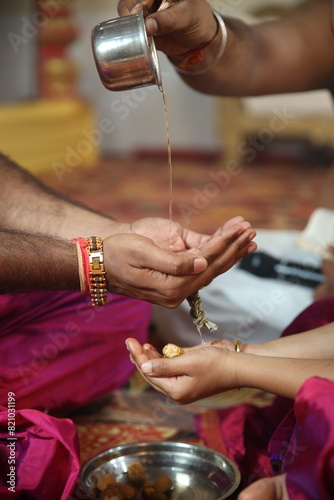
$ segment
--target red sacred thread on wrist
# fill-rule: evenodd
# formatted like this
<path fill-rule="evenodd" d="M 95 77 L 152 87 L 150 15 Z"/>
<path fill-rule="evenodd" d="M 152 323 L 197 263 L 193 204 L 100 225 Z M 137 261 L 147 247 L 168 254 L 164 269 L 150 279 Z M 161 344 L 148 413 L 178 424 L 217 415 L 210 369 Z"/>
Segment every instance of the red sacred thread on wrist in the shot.
<path fill-rule="evenodd" d="M 90 292 L 90 285 L 89 287 L 90 279 L 90 274 L 89 257 L 87 249 L 88 243 L 85 238 L 80 237 L 71 239 L 71 242 L 76 244 L 77 248 L 78 260 L 79 269 L 80 289 L 81 292 L 88 293 Z"/>
<path fill-rule="evenodd" d="M 178 56 L 172 56 L 173 60 L 177 61 L 178 68 L 186 70 L 190 68 L 203 61 L 204 57 L 204 50 L 214 43 L 217 39 L 219 35 L 219 25 L 217 31 L 214 37 L 207 43 L 203 46 L 197 49 L 191 50 L 185 53 Z"/>

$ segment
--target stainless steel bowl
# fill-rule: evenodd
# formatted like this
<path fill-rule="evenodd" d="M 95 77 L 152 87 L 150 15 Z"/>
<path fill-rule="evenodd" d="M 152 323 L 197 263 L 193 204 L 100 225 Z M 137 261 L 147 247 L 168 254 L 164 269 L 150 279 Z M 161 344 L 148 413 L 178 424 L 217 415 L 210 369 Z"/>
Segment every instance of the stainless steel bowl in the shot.
<path fill-rule="evenodd" d="M 146 473 L 148 482 L 152 482 L 161 475 L 167 474 L 173 480 L 173 489 L 167 497 L 171 500 L 222 500 L 228 498 L 236 489 L 240 482 L 240 473 L 236 465 L 227 457 L 205 447 L 177 442 L 159 441 L 141 442 L 123 445 L 105 451 L 92 458 L 82 469 L 80 480 L 81 493 L 91 499 L 97 498 L 94 494 L 96 482 L 100 475 L 108 473 L 113 474 L 119 482 L 127 483 L 127 470 L 131 463 L 139 461 L 142 465 Z"/>
<path fill-rule="evenodd" d="M 103 84 L 108 90 L 115 91 L 122 91 L 150 85 L 156 85 L 161 88 L 161 78 L 159 62 L 153 38 L 147 34 L 145 26 L 143 10 L 137 14 L 118 18 L 106 21 L 99 24 L 92 30 L 92 48 L 95 61 L 99 75 Z"/>

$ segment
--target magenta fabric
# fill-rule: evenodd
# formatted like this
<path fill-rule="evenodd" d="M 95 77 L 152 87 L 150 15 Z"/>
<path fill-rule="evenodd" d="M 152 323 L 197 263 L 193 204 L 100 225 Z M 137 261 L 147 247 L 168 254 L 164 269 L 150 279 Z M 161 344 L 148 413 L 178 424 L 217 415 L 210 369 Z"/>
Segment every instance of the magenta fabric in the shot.
<path fill-rule="evenodd" d="M 67 419 L 58 419 L 36 410 L 21 410 L 16 412 L 16 428 L 15 433 L 16 441 L 8 440 L 8 421 L 7 409 L 0 406 L 0 500 L 12 500 L 18 498 L 29 500 L 67 500 L 75 487 L 80 470 L 78 439 L 74 423 Z"/>
<path fill-rule="evenodd" d="M 8 391 L 15 392 L 17 408 L 31 408 L 52 411 L 70 409 L 83 405 L 120 387 L 126 383 L 134 369 L 134 365 L 130 362 L 124 341 L 129 336 L 137 338 L 140 343 L 147 341 L 148 330 L 151 314 L 151 307 L 148 303 L 127 297 L 109 294 L 109 303 L 101 307 L 92 307 L 88 295 L 77 292 L 42 292 L 0 296 L 0 404 L 6 405 Z"/>
<path fill-rule="evenodd" d="M 294 438 L 290 443 L 290 448 L 293 452 L 293 458 L 290 465 L 287 469 L 286 481 L 289 494 L 291 500 L 332 500 L 334 496 L 334 383 L 325 379 L 314 377 L 309 379 L 304 383 L 295 400 L 294 411 L 297 423 L 297 431 Z"/>
<path fill-rule="evenodd" d="M 328 467 L 334 466 L 334 459 L 332 455 L 332 448 L 334 441 L 329 446 L 329 456 L 327 451 L 325 435 L 331 441 L 334 435 L 334 399 L 330 400 L 330 386 L 334 395 L 334 384 L 326 381 L 326 395 L 322 395 L 321 390 L 314 389 L 318 379 L 312 379 L 304 384 L 296 400 L 295 415 L 293 409 L 294 401 L 285 398 L 277 397 L 272 406 L 263 409 L 247 404 L 228 409 L 218 410 L 221 436 L 225 442 L 228 454 L 239 466 L 241 472 L 243 488 L 258 479 L 287 471 L 291 471 L 292 476 L 289 475 L 289 492 L 292 500 L 326 500 L 334 496 L 322 496 L 305 496 L 306 489 L 302 490 L 301 482 L 314 481 L 328 482 Z M 296 334 L 334 321 L 334 297 L 315 302 L 299 315 L 285 331 L 283 335 Z M 309 474 L 307 467 L 303 470 L 301 449 L 305 446 L 305 433 L 309 433 L 309 450 L 305 458 L 310 467 L 320 467 L 321 471 L 317 470 L 313 475 Z M 202 428 L 200 416 L 196 416 L 196 423 L 197 431 L 205 443 L 205 433 Z M 299 441 L 301 431 L 300 426 L 306 424 L 302 442 Z M 325 434 L 319 432 L 320 424 L 326 428 Z M 327 400 L 328 406 L 328 412 L 323 410 Z M 322 457 L 318 463 L 317 459 L 319 452 Z M 334 468 L 330 469 L 334 478 Z M 314 411 L 313 416 L 306 416 Z M 309 398 L 308 404 L 304 401 Z M 323 408 L 320 412 L 318 406 Z"/>
<path fill-rule="evenodd" d="M 297 316 L 295 320 L 286 328 L 282 335 L 285 336 L 306 331 L 311 329 L 320 327 L 329 323 L 334 322 L 334 298 L 329 298 L 325 299 L 319 300 L 312 304 Z"/>

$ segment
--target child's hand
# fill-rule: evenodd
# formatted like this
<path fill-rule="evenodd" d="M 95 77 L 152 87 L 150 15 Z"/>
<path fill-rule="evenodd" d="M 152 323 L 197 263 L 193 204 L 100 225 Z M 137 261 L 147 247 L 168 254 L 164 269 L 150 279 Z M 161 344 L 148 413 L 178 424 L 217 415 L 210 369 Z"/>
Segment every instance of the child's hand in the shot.
<path fill-rule="evenodd" d="M 163 358 L 149 343 L 142 346 L 134 339 L 127 339 L 126 343 L 131 355 L 131 358 L 146 381 L 156 389 L 170 397 L 178 403 L 185 404 L 237 387 L 237 376 L 234 364 L 234 353 L 228 349 L 211 345 L 203 345 L 192 348 L 185 349 L 185 354 L 171 359 Z"/>

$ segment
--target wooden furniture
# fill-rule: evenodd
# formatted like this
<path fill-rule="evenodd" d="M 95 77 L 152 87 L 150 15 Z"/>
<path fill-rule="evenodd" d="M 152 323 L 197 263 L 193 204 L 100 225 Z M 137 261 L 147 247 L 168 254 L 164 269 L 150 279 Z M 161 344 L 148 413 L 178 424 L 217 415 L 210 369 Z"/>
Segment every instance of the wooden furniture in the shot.
<path fill-rule="evenodd" d="M 36 48 L 35 56 L 28 67 L 37 82 L 37 87 L 31 99 L 24 99 L 13 102 L 2 102 L 0 108 L 0 151 L 35 174 L 49 170 L 53 171 L 60 181 L 63 175 L 70 173 L 74 168 L 96 164 L 99 158 L 99 146 L 93 134 L 97 127 L 95 114 L 90 104 L 80 97 L 77 87 L 78 73 L 75 62 L 69 57 L 68 48 L 78 33 L 73 14 L 74 0 L 33 0 L 28 21 L 37 34 L 28 42 Z M 19 5 L 12 15 L 20 16 Z M 15 78 L 14 72 L 11 78 Z"/>
<path fill-rule="evenodd" d="M 74 99 L 42 99 L 18 104 L 1 105 L 0 110 L 0 151 L 7 155 L 24 167 L 36 174 L 49 170 L 54 170 L 55 174 L 59 173 L 59 181 L 61 172 L 67 174 L 77 167 L 94 165 L 98 161 L 99 153 L 97 146 L 92 139 L 90 133 L 96 126 L 95 118 L 89 105 L 83 101 Z"/>
<path fill-rule="evenodd" d="M 314 147 L 329 146 L 334 147 L 334 117 L 333 106 L 329 98 L 327 104 L 323 98 L 319 108 L 318 103 L 318 97 L 313 96 L 312 93 L 302 94 L 294 94 L 299 106 L 294 103 L 294 96 L 283 94 L 274 98 L 275 105 L 267 100 L 267 109 L 261 106 L 259 112 L 254 105 L 257 98 L 217 98 L 218 117 L 220 133 L 226 159 L 231 159 L 239 161 L 245 161 L 256 153 L 256 147 L 260 148 L 264 147 L 274 139 L 304 139 L 310 142 Z M 277 1 L 266 0 L 255 2 L 257 7 L 252 7 L 246 0 L 240 4 L 242 9 L 252 17 L 248 21 L 254 23 L 270 19 L 282 17 L 290 14 L 300 6 L 303 1 L 293 2 L 284 5 Z M 294 117 L 281 122 L 281 128 L 277 120 L 275 128 L 275 114 L 284 113 L 284 109 Z M 252 110 L 248 105 L 251 99 L 253 103 Z M 315 105 L 310 106 L 312 98 Z M 305 103 L 307 110 L 303 109 Z M 304 98 L 304 103 L 300 101 Z"/>
<path fill-rule="evenodd" d="M 301 114 L 289 106 L 284 107 L 285 99 L 283 94 L 281 100 L 281 105 L 277 106 L 265 113 L 258 113 L 250 112 L 247 108 L 245 99 L 237 98 L 223 98 L 217 99 L 220 133 L 223 144 L 225 160 L 252 161 L 257 151 L 263 151 L 274 139 L 294 139 L 307 140 L 316 148 L 324 146 L 334 146 L 334 115 L 317 113 Z M 286 115 L 283 109 L 287 110 Z"/>

